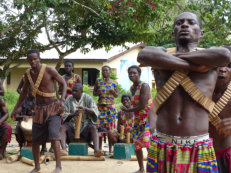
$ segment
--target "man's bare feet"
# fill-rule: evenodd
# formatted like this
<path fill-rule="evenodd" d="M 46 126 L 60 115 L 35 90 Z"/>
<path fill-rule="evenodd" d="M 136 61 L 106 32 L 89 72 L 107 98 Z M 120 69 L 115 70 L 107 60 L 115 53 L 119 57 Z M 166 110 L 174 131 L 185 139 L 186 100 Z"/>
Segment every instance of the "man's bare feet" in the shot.
<path fill-rule="evenodd" d="M 55 170 L 52 171 L 52 173 L 61 173 L 62 170 L 60 169 L 62 168 L 56 167 Z"/>
<path fill-rule="evenodd" d="M 41 173 L 40 170 L 40 168 L 35 168 L 29 173 Z"/>
<path fill-rule="evenodd" d="M 104 152 L 100 150 L 95 152 L 94 151 L 94 156 L 97 157 L 99 157 L 104 155 Z"/>
<path fill-rule="evenodd" d="M 60 156 L 67 156 L 68 154 L 69 153 L 65 150 L 60 150 Z"/>

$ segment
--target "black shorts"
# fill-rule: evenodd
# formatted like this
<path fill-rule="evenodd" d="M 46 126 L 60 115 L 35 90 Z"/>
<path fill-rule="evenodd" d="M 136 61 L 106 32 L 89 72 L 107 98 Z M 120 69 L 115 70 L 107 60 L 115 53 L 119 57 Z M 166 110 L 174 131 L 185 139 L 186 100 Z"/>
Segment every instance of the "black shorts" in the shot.
<path fill-rule="evenodd" d="M 59 115 L 55 115 L 50 117 L 49 117 L 47 121 L 43 124 L 33 123 L 32 128 L 32 143 L 41 144 L 45 143 L 46 142 L 52 141 L 56 141 L 61 139 L 60 136 L 61 120 L 61 118 Z"/>
<path fill-rule="evenodd" d="M 90 131 L 90 128 L 96 128 L 97 131 L 97 128 L 95 124 L 89 123 L 83 130 L 80 135 L 80 137 L 86 141 L 88 143 L 89 143 L 93 140 L 92 139 Z M 74 139 L 75 133 L 75 129 L 67 122 L 66 121 L 63 125 L 67 128 L 67 143 L 74 142 L 75 138 Z"/>

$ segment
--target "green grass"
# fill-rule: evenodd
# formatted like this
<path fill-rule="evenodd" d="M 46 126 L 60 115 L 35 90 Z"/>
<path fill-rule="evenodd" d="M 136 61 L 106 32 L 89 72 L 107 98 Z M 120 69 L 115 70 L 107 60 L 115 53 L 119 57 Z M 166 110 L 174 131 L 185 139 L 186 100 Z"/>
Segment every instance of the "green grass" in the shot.
<path fill-rule="evenodd" d="M 6 105 L 6 107 L 8 108 L 9 116 L 13 110 L 16 104 L 19 97 L 19 95 L 16 91 L 16 90 L 9 89 L 5 89 L 4 92 L 4 97 L 3 97 L 5 101 Z M 8 119 L 7 122 L 11 124 L 13 123 L 13 122 L 11 118 L 10 119 L 10 115 Z"/>

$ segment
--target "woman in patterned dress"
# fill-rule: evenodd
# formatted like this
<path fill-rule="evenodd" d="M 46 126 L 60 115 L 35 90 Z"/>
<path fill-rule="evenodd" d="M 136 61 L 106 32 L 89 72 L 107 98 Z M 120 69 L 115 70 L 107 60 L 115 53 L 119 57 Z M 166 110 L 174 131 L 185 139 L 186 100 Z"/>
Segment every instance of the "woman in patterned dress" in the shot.
<path fill-rule="evenodd" d="M 152 96 L 151 98 L 150 88 L 148 84 L 141 81 L 140 80 L 141 70 L 138 66 L 134 65 L 135 66 L 130 66 L 128 69 L 129 78 L 133 83 L 132 87 L 131 85 L 131 90 L 132 96 L 131 100 L 133 107 L 129 109 L 124 106 L 121 107 L 121 110 L 125 112 L 134 112 L 134 124 L 132 134 L 133 141 L 138 162 L 139 166 L 139 170 L 138 171 L 139 173 L 143 173 L 145 172 L 143 162 L 143 153 L 142 148 L 149 148 L 150 136 L 149 127 L 148 114 L 151 109 L 153 105 Z"/>
<path fill-rule="evenodd" d="M 103 78 L 101 79 L 97 79 L 94 88 L 93 95 L 99 97 L 98 100 L 98 107 L 99 113 L 97 123 L 99 128 L 105 128 L 110 132 L 115 132 L 116 127 L 115 122 L 117 117 L 117 113 L 115 103 L 115 98 L 118 97 L 118 87 L 117 89 L 118 84 L 116 80 L 110 79 L 110 74 L 111 70 L 109 66 L 103 66 L 102 69 L 102 74 Z M 102 135 L 100 135 L 99 140 L 99 146 L 102 151 Z M 109 139 L 109 153 L 112 153 L 112 145 Z M 108 138 L 110 139 L 110 133 L 109 134 Z"/>
<path fill-rule="evenodd" d="M 67 87 L 67 92 L 65 98 L 66 98 L 70 95 L 72 95 L 72 86 L 77 83 L 83 84 L 82 83 L 81 77 L 77 74 L 73 73 L 74 63 L 72 61 L 68 60 L 66 60 L 64 64 L 65 71 L 65 75 L 63 77 L 66 83 Z"/>

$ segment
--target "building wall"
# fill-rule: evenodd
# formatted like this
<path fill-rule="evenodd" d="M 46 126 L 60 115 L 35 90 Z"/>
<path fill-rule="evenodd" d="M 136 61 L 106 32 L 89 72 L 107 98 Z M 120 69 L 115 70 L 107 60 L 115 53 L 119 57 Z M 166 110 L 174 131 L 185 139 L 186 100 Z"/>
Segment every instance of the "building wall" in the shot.
<path fill-rule="evenodd" d="M 8 80 L 5 80 L 3 84 L 4 88 L 16 89 L 14 90 L 16 90 L 20 82 L 22 77 L 26 71 L 26 70 L 30 68 L 29 64 L 28 63 L 24 63 L 17 68 L 13 70 L 12 71 L 10 75 L 10 84 L 8 85 L 6 81 Z M 100 70 L 103 64 L 102 62 L 77 62 L 79 63 L 74 63 L 74 73 L 76 73 L 82 77 L 82 68 L 95 68 L 99 70 Z M 55 67 L 56 63 L 57 62 L 48 62 L 42 61 L 42 63 L 46 63 L 47 65 L 51 67 Z M 61 68 L 64 68 L 64 65 L 62 65 Z"/>
<path fill-rule="evenodd" d="M 109 66 L 113 69 L 117 69 L 114 71 L 116 71 L 118 80 L 120 83 L 120 76 L 125 74 L 120 74 L 120 66 L 121 60 L 124 60 L 137 61 L 137 56 L 139 52 L 142 49 L 138 48 L 125 54 L 117 58 L 109 63 L 104 63 L 104 65 L 108 65 Z"/>

